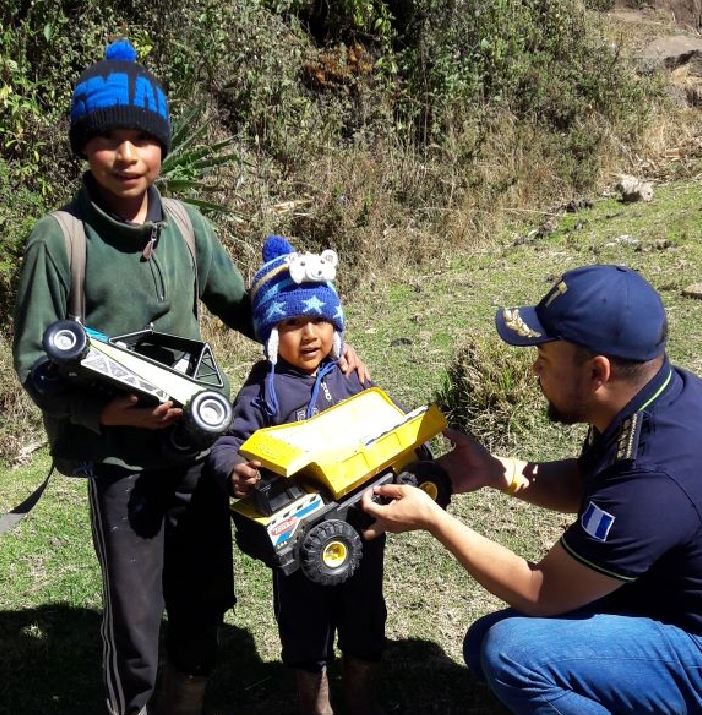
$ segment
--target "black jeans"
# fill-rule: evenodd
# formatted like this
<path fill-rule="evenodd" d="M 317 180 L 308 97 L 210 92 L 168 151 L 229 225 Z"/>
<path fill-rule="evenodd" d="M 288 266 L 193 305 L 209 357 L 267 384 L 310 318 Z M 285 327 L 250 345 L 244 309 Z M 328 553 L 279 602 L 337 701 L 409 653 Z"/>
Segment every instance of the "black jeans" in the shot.
<path fill-rule="evenodd" d="M 385 646 L 385 629 L 387 612 L 382 590 L 385 535 L 363 543 L 364 554 L 357 570 L 349 580 L 334 586 L 326 586 L 310 582 L 300 569 L 287 577 L 279 570 L 273 569 L 274 608 L 282 646 L 282 660 L 289 667 L 318 673 L 333 657 L 334 635 L 338 634 L 338 645 L 343 654 L 371 662 L 380 660 Z"/>
<path fill-rule="evenodd" d="M 157 675 L 159 634 L 164 607 L 169 615 L 166 642 L 168 658 L 178 670 L 188 674 L 206 675 L 214 668 L 217 648 L 217 632 L 225 611 L 234 604 L 231 531 L 227 496 L 204 471 L 203 462 L 191 466 L 134 472 L 108 465 L 94 465 L 88 484 L 93 540 L 103 577 L 103 663 L 108 712 L 112 715 L 132 715 L 140 712 L 152 696 Z"/>

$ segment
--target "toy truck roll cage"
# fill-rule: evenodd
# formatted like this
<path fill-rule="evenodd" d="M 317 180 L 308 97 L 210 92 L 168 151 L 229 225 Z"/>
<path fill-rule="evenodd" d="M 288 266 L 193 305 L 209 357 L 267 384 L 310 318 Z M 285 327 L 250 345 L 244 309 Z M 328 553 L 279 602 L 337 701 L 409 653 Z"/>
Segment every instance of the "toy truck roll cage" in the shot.
<path fill-rule="evenodd" d="M 38 391 L 61 390 L 68 381 L 83 385 L 85 389 L 137 395 L 142 405 L 155 405 L 169 401 L 183 409 L 183 416 L 167 433 L 168 446 L 178 452 L 199 451 L 210 446 L 214 440 L 228 429 L 232 418 L 232 410 L 228 398 L 219 391 L 225 384 L 210 347 L 207 343 L 148 330 L 113 337 L 109 337 L 74 320 L 59 320 L 48 326 L 43 334 L 43 346 L 48 358 L 34 367 L 32 373 L 33 384 Z"/>
<path fill-rule="evenodd" d="M 438 465 L 425 457 L 428 451 L 423 444 L 446 428 L 444 416 L 435 405 L 423 406 L 405 415 L 380 388 L 370 388 L 307 420 L 258 430 L 241 447 L 240 454 L 263 465 L 261 479 L 250 495 L 232 503 L 232 516 L 235 523 L 237 544 L 243 552 L 289 574 L 300 568 L 311 581 L 332 586 L 346 580 L 356 571 L 363 553 L 363 541 L 359 532 L 370 522 L 358 504 L 365 490 L 372 486 L 387 483 L 404 483 L 420 487 L 445 508 L 451 498 L 451 484 L 447 475 Z"/>

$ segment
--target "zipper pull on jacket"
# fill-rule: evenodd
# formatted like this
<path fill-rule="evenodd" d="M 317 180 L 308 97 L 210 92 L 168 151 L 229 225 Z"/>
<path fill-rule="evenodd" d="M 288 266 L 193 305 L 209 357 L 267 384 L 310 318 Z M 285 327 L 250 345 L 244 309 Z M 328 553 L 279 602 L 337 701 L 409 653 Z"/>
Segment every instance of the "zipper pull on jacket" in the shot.
<path fill-rule="evenodd" d="M 146 261 L 151 260 L 158 241 L 159 235 L 159 227 L 156 223 L 151 229 L 151 233 L 149 238 L 142 252 L 142 259 Z"/>

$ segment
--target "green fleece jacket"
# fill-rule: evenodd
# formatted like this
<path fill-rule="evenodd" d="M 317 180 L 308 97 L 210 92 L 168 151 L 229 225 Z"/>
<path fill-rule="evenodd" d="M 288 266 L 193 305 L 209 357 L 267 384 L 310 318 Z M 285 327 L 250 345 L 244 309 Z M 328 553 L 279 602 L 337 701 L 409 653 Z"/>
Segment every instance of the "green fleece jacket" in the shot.
<path fill-rule="evenodd" d="M 80 214 L 84 222 L 87 240 L 85 292 L 86 298 L 85 324 L 110 336 L 126 334 L 150 327 L 157 331 L 200 340 L 200 332 L 195 311 L 195 276 L 188 247 L 173 220 L 133 225 L 115 220 L 92 201 L 85 182 L 77 197 Z M 59 398 L 36 394 L 27 378 L 35 362 L 45 356 L 42 346 L 42 336 L 48 324 L 68 316 L 68 299 L 71 280 L 63 233 L 54 217 L 46 216 L 37 222 L 27 243 L 15 307 L 14 365 L 20 380 L 42 411 L 53 455 L 59 460 L 113 463 L 137 468 L 164 465 L 164 454 L 157 448 L 158 436 L 154 431 L 123 427 L 102 427 L 98 418 L 109 398 L 76 388 Z M 241 276 L 208 223 L 196 209 L 187 206 L 195 234 L 200 298 L 211 311 L 231 327 L 252 337 L 250 302 Z M 146 261 L 141 252 L 152 237 L 156 239 L 152 258 Z"/>

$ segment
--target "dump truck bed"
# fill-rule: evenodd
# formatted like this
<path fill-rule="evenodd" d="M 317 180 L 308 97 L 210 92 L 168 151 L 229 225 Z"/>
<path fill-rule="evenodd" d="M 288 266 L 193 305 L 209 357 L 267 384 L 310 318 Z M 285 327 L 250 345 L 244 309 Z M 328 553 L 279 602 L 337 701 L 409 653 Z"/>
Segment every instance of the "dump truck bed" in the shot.
<path fill-rule="evenodd" d="M 445 429 L 445 418 L 435 405 L 424 406 L 406 414 L 394 404 L 387 394 L 380 388 L 369 388 L 305 421 L 258 430 L 241 446 L 240 453 L 248 459 L 261 461 L 262 465 L 279 476 L 286 477 L 302 473 L 325 487 L 335 500 L 359 487 L 370 477 L 392 466 L 397 471 L 416 458 L 415 449 Z"/>

